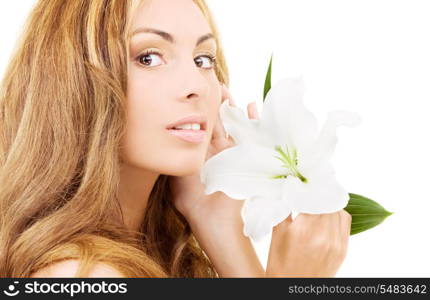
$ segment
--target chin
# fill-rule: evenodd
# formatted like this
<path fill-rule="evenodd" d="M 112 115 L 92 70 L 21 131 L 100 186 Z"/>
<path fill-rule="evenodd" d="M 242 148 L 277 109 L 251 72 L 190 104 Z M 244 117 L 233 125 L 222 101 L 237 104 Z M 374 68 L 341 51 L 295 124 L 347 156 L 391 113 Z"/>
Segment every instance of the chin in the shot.
<path fill-rule="evenodd" d="M 188 176 L 192 175 L 199 174 L 204 164 L 204 158 L 202 159 L 197 159 L 195 156 L 191 158 L 178 158 L 174 160 L 172 158 L 169 163 L 171 164 L 168 169 L 170 171 L 166 172 L 168 175 L 177 176 Z"/>

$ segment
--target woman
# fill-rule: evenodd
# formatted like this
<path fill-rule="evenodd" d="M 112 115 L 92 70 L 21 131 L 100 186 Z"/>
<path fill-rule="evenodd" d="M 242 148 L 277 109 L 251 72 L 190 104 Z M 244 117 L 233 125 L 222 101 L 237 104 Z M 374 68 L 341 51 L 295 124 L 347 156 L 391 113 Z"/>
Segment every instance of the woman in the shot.
<path fill-rule="evenodd" d="M 261 265 L 249 239 L 243 235 L 240 211 L 243 201 L 230 199 L 220 192 L 205 196 L 197 174 L 207 158 L 235 144 L 227 137 L 218 116 L 219 105 L 228 98 L 234 104 L 228 91 L 228 73 L 217 31 L 210 13 L 203 0 L 101 0 L 89 1 L 39 0 L 29 18 L 19 45 L 6 71 L 0 93 L 0 211 L 1 215 L 0 248 L 0 275 L 4 277 L 194 277 L 334 276 L 345 257 L 351 218 L 344 210 L 332 214 L 316 215 L 301 214 L 292 223 L 291 216 L 274 228 L 266 271 Z M 194 124 L 196 131 L 171 129 L 182 123 Z M 258 118 L 254 104 L 247 109 L 250 118 Z"/>

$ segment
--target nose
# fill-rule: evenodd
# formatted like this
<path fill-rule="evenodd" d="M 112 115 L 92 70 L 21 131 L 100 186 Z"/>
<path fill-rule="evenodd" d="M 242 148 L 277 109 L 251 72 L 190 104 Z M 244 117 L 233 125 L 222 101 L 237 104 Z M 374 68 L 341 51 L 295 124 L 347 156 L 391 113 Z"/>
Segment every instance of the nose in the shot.
<path fill-rule="evenodd" d="M 178 87 L 179 91 L 179 100 L 183 101 L 188 102 L 193 99 L 197 100 L 206 97 L 209 91 L 209 83 L 204 73 L 208 71 L 198 67 L 192 58 L 190 63 L 190 60 L 185 61 L 179 69 L 177 80 Z"/>

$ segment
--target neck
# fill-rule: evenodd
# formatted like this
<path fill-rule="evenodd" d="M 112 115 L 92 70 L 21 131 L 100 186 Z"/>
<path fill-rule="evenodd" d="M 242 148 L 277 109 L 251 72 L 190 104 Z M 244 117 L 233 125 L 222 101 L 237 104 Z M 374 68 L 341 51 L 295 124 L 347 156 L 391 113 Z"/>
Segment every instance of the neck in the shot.
<path fill-rule="evenodd" d="M 132 231 L 139 231 L 142 222 L 144 218 L 147 205 L 150 194 L 160 174 L 149 171 L 123 163 L 121 165 L 121 171 L 118 197 L 123 213 L 125 226 Z"/>

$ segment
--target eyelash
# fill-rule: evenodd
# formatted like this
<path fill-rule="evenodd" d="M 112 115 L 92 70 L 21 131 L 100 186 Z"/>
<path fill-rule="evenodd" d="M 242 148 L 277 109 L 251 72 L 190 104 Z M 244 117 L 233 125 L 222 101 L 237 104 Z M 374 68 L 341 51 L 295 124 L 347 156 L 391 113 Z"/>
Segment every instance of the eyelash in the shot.
<path fill-rule="evenodd" d="M 143 54 L 139 55 L 136 59 L 139 64 L 145 67 L 149 67 L 144 65 L 140 63 L 141 58 L 142 58 L 151 54 L 156 54 L 162 56 L 160 53 L 154 50 L 150 49 L 151 50 L 146 50 Z M 210 70 L 213 69 L 216 63 L 216 56 L 209 54 L 205 54 L 207 55 L 201 55 L 197 57 L 206 57 L 210 60 L 212 67 L 208 68 L 202 68 Z"/>

